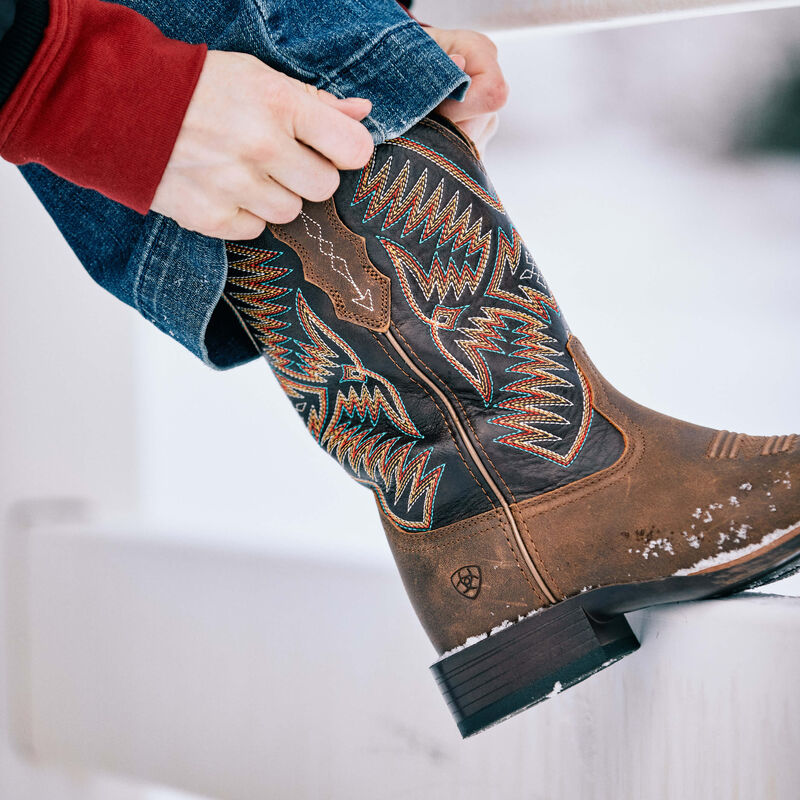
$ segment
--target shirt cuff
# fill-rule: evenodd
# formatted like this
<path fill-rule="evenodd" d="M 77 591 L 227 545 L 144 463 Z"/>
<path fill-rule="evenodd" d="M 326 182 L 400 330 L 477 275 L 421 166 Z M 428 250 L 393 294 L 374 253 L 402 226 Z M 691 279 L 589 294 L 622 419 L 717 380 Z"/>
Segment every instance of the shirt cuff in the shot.
<path fill-rule="evenodd" d="M 12 6 L 14 17 L 10 26 L 4 33 L 0 30 L 0 109 L 5 104 L 31 63 L 42 41 L 49 17 L 49 7 L 48 0 L 18 0 L 16 7 Z"/>
<path fill-rule="evenodd" d="M 16 164 L 38 162 L 71 182 L 97 191 L 141 213 L 147 213 L 168 161 L 205 60 L 206 45 L 192 45 L 166 38 L 152 22 L 128 8 L 98 0 L 51 0 L 49 23 L 33 60 L 0 112 L 0 156 Z"/>

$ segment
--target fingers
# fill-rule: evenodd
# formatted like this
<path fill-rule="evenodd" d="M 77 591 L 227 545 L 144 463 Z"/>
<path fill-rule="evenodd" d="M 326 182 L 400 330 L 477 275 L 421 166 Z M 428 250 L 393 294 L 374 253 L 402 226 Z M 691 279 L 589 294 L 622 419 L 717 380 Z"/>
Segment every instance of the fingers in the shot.
<path fill-rule="evenodd" d="M 467 31 L 439 31 L 435 29 L 435 36 L 447 50 L 454 62 L 467 72 L 471 79 L 471 84 L 462 102 L 447 100 L 438 109 L 455 122 L 459 123 L 482 115 L 496 113 L 505 105 L 508 97 L 508 87 L 497 58 L 497 48 L 489 38 L 479 33 Z"/>
<path fill-rule="evenodd" d="M 246 210 L 240 209 L 229 222 L 221 229 L 216 233 L 217 237 L 232 240 L 249 240 L 254 239 L 262 234 L 266 226 L 265 220 L 257 216 Z"/>
<path fill-rule="evenodd" d="M 244 187 L 236 193 L 242 208 L 264 221 L 276 224 L 285 224 L 295 219 L 302 209 L 302 198 L 276 181 L 269 177 L 259 179 L 256 175 L 248 187 Z"/>
<path fill-rule="evenodd" d="M 314 98 L 358 121 L 362 120 L 372 111 L 372 103 L 368 99 L 359 97 L 350 97 L 340 98 L 325 90 L 319 89 L 312 85 L 287 76 L 284 76 L 292 85 Z"/>
<path fill-rule="evenodd" d="M 320 101 L 345 114 L 353 120 L 360 121 L 370 114 L 372 108 L 372 104 L 368 99 L 355 97 L 343 98 L 338 98 L 331 94 L 325 91 L 319 91 L 317 96 Z"/>
<path fill-rule="evenodd" d="M 280 73 L 249 55 L 210 50 L 168 162 L 150 208 L 175 220 L 179 225 L 215 238 L 242 239 L 258 237 L 267 223 L 287 224 L 301 212 L 303 198 L 318 202 L 331 197 L 339 185 L 339 170 L 357 169 L 367 164 L 373 149 L 372 137 L 361 121 L 371 112 L 371 103 L 364 98 L 338 98 Z"/>
<path fill-rule="evenodd" d="M 273 165 L 270 171 L 271 176 L 294 194 L 314 202 L 321 202 L 331 197 L 339 186 L 340 179 L 339 172 L 332 163 L 304 144 L 291 140 L 285 148 L 280 160 Z"/>
<path fill-rule="evenodd" d="M 493 113 L 476 117 L 457 123 L 460 128 L 472 141 L 479 153 L 483 153 L 488 143 L 496 132 L 499 119 L 497 113 Z"/>
<path fill-rule="evenodd" d="M 360 169 L 368 162 L 373 150 L 373 141 L 367 129 L 360 123 L 314 96 L 306 95 L 297 105 L 293 119 L 294 137 L 328 159 L 337 169 L 344 170 Z"/>
<path fill-rule="evenodd" d="M 296 218 L 302 209 L 302 199 L 274 181 L 268 178 L 254 185 L 249 196 L 242 192 L 244 207 L 237 209 L 229 220 L 216 226 L 213 233 L 214 237 L 232 240 L 253 240 L 262 234 L 268 221 L 275 224 L 285 224 Z"/>

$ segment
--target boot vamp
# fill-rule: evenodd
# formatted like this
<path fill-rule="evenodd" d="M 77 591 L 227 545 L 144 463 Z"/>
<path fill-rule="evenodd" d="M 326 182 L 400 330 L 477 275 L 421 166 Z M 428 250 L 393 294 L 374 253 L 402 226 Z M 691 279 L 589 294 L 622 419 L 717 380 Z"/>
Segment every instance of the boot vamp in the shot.
<path fill-rule="evenodd" d="M 714 568 L 759 553 L 800 525 L 800 438 L 796 436 L 757 437 L 705 428 L 667 417 L 636 404 L 611 387 L 594 368 L 577 340 L 571 339 L 570 350 L 594 388 L 595 409 L 617 427 L 626 438 L 625 454 L 611 467 L 571 485 L 518 504 L 515 509 L 521 519 L 524 534 L 535 547 L 562 596 L 570 596 L 586 588 L 653 579 Z"/>

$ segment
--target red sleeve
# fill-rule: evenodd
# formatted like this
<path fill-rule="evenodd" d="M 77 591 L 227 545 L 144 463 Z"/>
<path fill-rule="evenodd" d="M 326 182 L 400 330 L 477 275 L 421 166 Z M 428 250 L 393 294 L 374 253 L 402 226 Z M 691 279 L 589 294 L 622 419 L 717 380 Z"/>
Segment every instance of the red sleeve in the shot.
<path fill-rule="evenodd" d="M 16 164 L 38 162 L 72 182 L 95 190 L 142 213 L 147 213 L 170 156 L 205 59 L 206 45 L 191 45 L 166 38 L 152 22 L 128 8 L 99 0 L 50 0 L 50 21 L 33 61 L 0 112 L 0 156 Z"/>

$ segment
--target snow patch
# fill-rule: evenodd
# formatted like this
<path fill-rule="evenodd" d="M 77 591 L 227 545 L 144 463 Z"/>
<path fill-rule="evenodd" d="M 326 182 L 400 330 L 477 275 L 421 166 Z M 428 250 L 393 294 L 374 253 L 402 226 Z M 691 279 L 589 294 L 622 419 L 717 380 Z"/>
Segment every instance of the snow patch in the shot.
<path fill-rule="evenodd" d="M 649 541 L 641 551 L 637 550 L 636 553 L 641 552 L 641 554 L 644 559 L 648 559 L 651 555 L 654 557 L 659 557 L 659 551 L 674 555 L 674 550 L 671 542 L 665 538 L 660 538 Z"/>
<path fill-rule="evenodd" d="M 543 699 L 549 699 L 553 698 L 562 692 L 564 688 L 560 681 L 556 681 L 551 692 Z"/>
<path fill-rule="evenodd" d="M 545 609 L 535 609 L 524 615 L 519 615 L 516 620 L 506 620 L 494 627 L 487 633 L 478 634 L 470 637 L 462 644 L 442 654 L 439 659 L 440 661 L 462 650 L 496 634 L 535 615 Z"/>
<path fill-rule="evenodd" d="M 687 576 L 703 570 L 730 562 L 755 552 L 764 547 L 777 541 L 800 526 L 800 520 L 786 528 L 774 531 L 764 536 L 760 541 L 731 551 L 720 553 L 718 555 L 701 560 L 688 568 L 679 570 L 672 574 L 676 576 Z"/>

